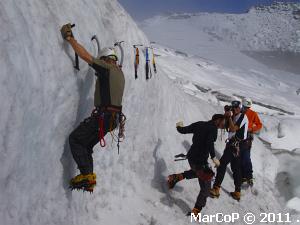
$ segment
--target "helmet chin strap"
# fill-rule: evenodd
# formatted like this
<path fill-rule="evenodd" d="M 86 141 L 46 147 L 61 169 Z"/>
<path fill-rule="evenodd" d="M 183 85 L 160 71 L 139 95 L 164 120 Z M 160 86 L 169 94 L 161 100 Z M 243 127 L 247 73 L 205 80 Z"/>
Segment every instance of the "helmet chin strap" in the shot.
<path fill-rule="evenodd" d="M 111 58 L 107 57 L 103 59 L 105 62 L 113 65 L 117 65 L 117 61 Z"/>

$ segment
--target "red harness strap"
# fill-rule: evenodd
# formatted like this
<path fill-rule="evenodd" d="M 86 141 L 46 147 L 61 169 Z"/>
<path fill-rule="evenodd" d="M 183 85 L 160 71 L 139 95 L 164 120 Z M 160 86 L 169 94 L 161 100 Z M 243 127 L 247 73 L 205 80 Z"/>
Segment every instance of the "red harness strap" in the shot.
<path fill-rule="evenodd" d="M 106 145 L 106 143 L 104 137 L 104 116 L 103 114 L 99 116 L 99 135 L 98 133 L 99 137 L 100 145 L 101 147 L 105 147 Z"/>
<path fill-rule="evenodd" d="M 92 115 L 97 116 L 99 119 L 99 124 L 98 135 L 101 148 L 106 146 L 106 142 L 104 138 L 104 132 L 105 134 L 104 127 L 104 113 L 107 112 L 116 113 L 120 113 L 122 109 L 122 107 L 110 106 L 106 106 L 108 107 L 98 107 L 94 109 Z M 112 127 L 110 123 L 110 131 L 112 131 Z M 111 120 L 115 118 L 116 117 L 112 117 Z M 124 128 L 123 129 L 124 131 Z"/>

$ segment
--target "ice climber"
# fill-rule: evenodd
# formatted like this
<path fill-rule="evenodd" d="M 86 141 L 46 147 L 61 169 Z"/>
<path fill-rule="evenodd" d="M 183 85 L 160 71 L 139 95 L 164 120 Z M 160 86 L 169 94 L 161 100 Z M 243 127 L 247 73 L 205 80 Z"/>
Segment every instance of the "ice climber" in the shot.
<path fill-rule="evenodd" d="M 234 199 L 239 201 L 241 197 L 241 185 L 242 181 L 241 174 L 241 166 L 240 145 L 243 141 L 247 139 L 248 124 L 248 120 L 246 115 L 242 113 L 242 105 L 240 101 L 233 101 L 231 106 L 225 106 L 225 115 L 227 122 L 228 129 L 229 133 L 227 143 L 223 154 L 220 160 L 220 165 L 217 169 L 217 173 L 215 181 L 213 187 L 210 191 L 211 197 L 215 198 L 220 196 L 220 188 L 224 178 L 226 172 L 227 164 L 231 163 L 235 187 L 235 191 L 230 193 Z"/>
<path fill-rule="evenodd" d="M 90 117 L 86 118 L 69 136 L 69 143 L 73 157 L 78 166 L 80 173 L 70 181 L 71 188 L 80 189 L 92 192 L 94 187 L 96 184 L 96 175 L 93 170 L 93 159 L 92 155 L 94 146 L 100 141 L 101 146 L 105 145 L 104 136 L 109 132 L 116 128 L 122 116 L 122 101 L 125 84 L 125 78 L 123 73 L 117 64 L 118 58 L 113 48 L 104 48 L 100 54 L 100 58 L 95 58 L 81 45 L 74 39 L 71 24 L 65 24 L 61 29 L 62 36 L 72 47 L 79 57 L 89 64 L 95 71 L 97 77 L 94 95 L 94 104 L 95 108 Z"/>
<path fill-rule="evenodd" d="M 211 169 L 208 164 L 208 159 L 210 155 L 216 167 L 220 164 L 219 160 L 215 156 L 215 152 L 214 143 L 217 139 L 217 129 L 224 129 L 225 125 L 225 119 L 224 115 L 220 114 L 215 114 L 210 121 L 202 121 L 194 123 L 188 126 L 184 127 L 182 122 L 176 123 L 177 131 L 182 134 L 193 134 L 193 143 L 191 147 L 186 156 L 188 160 L 191 169 L 182 173 L 172 175 L 168 176 L 168 184 L 170 189 L 174 188 L 176 183 L 184 179 L 192 179 L 197 178 L 200 186 L 200 191 L 197 198 L 195 205 L 192 211 L 193 215 L 198 215 L 202 209 L 206 204 L 207 197 L 209 196 L 209 191 L 211 187 L 211 181 L 214 175 L 214 173 Z"/>

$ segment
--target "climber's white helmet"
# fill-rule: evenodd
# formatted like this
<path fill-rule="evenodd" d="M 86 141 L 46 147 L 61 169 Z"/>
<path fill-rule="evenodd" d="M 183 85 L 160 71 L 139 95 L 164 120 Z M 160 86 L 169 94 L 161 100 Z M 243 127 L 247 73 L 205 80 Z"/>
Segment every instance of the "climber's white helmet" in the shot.
<path fill-rule="evenodd" d="M 242 102 L 242 104 L 244 107 L 251 108 L 253 103 L 251 99 L 249 98 L 244 98 Z"/>
<path fill-rule="evenodd" d="M 105 47 L 107 48 L 103 48 L 100 52 L 100 59 L 103 58 L 107 57 L 110 58 L 111 58 L 117 61 L 118 59 L 118 57 L 114 49 L 115 48 Z"/>

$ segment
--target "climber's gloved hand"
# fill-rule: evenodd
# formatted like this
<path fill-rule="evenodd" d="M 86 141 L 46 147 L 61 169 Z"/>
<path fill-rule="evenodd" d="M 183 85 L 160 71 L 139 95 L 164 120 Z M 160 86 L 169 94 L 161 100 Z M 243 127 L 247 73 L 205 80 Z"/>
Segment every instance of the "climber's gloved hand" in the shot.
<path fill-rule="evenodd" d="M 220 162 L 215 156 L 212 160 L 215 165 L 215 169 L 216 168 L 220 166 Z"/>
<path fill-rule="evenodd" d="M 176 128 L 181 127 L 183 127 L 184 126 L 182 121 L 176 123 Z"/>
<path fill-rule="evenodd" d="M 73 37 L 72 29 L 72 25 L 69 23 L 64 25 L 63 25 L 61 29 L 61 34 L 63 39 L 68 40 L 70 40 L 71 37 Z"/>

